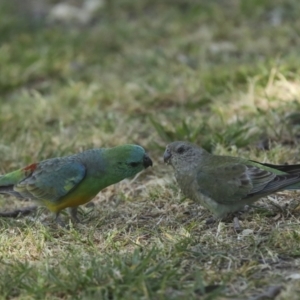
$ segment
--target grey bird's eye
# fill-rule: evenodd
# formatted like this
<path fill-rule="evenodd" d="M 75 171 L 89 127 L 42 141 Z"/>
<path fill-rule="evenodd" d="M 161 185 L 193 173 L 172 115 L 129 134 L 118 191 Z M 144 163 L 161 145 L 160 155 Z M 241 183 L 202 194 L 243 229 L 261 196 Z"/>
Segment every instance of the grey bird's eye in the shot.
<path fill-rule="evenodd" d="M 177 150 L 176 152 L 179 154 L 181 154 L 185 152 L 185 150 L 184 146 L 180 146 Z"/>

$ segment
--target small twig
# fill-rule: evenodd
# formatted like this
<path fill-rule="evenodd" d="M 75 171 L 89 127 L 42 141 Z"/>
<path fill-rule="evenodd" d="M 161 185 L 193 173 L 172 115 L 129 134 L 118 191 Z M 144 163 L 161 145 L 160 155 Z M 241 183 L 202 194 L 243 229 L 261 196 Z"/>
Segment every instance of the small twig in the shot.
<path fill-rule="evenodd" d="M 36 210 L 38 206 L 31 206 L 23 209 L 17 209 L 13 211 L 9 212 L 0 212 L 0 217 L 15 218 L 17 218 L 19 216 L 25 216 L 31 213 Z"/>

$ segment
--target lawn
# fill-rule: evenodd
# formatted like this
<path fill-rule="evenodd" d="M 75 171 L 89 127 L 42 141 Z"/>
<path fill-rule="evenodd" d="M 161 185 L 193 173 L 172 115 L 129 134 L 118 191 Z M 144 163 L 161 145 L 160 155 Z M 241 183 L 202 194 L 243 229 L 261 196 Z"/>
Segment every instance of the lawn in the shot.
<path fill-rule="evenodd" d="M 207 226 L 206 221 L 211 215 L 207 210 L 182 195 L 174 179 L 171 167 L 164 164 L 162 158 L 165 146 L 173 140 L 186 140 L 194 142 L 215 154 L 239 156 L 259 161 L 282 164 L 300 163 L 299 141 L 300 137 L 300 35 L 300 2 L 296 0 L 241 1 L 145 0 L 141 1 L 125 0 L 104 1 L 89 22 L 82 24 L 76 21 L 49 21 L 49 12 L 56 1 L 49 1 L 40 13 L 36 12 L 36 1 L 26 0 L 26 9 L 16 0 L 0 2 L 0 175 L 40 160 L 79 152 L 89 148 L 110 147 L 126 143 L 139 144 L 145 148 L 153 160 L 154 166 L 131 178 L 104 189 L 89 205 L 80 207 L 81 224 L 70 224 L 70 229 L 59 227 L 53 221 L 53 216 L 43 207 L 34 213 L 16 218 L 0 218 L 0 299 L 252 299 L 300 299 L 300 192 L 281 192 L 262 199 L 240 217 L 242 232 L 235 232 L 232 222 L 218 222 Z M 5 213 L 34 203 L 0 195 L 0 210 Z M 62 216 L 68 222 L 68 214 Z"/>

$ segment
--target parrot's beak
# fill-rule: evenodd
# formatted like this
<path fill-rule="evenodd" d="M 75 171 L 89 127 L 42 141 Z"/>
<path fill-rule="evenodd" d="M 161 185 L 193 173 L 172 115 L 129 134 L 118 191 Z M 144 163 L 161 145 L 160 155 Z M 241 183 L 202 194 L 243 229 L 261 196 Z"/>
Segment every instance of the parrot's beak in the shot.
<path fill-rule="evenodd" d="M 146 154 L 145 153 L 143 160 L 143 162 L 144 168 L 148 168 L 148 167 L 153 165 L 153 163 L 149 156 Z"/>
<path fill-rule="evenodd" d="M 171 153 L 169 149 L 166 149 L 164 153 L 163 158 L 165 163 L 169 163 L 170 158 L 172 157 Z"/>

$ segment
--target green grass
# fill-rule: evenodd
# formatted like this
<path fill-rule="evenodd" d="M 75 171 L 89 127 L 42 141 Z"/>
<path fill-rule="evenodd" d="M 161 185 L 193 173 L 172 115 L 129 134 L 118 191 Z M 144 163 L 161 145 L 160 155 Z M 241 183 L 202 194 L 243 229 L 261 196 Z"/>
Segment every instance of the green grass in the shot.
<path fill-rule="evenodd" d="M 300 17 L 299 1 L 210 1 L 142 1 L 116 0 L 106 2 L 89 25 L 48 24 L 34 19 L 29 5 L 27 16 L 6 1 L 0 6 L 0 174 L 5 173 L 35 161 L 73 153 L 94 147 L 108 147 L 126 143 L 136 143 L 145 147 L 154 161 L 154 166 L 136 177 L 107 188 L 92 202 L 96 205 L 80 208 L 80 214 L 83 224 L 72 225 L 70 230 L 57 227 L 51 220 L 52 216 L 43 208 L 37 214 L 15 219 L 0 218 L 0 299 L 257 299 L 272 286 L 282 286 L 278 299 L 299 299 L 300 282 L 296 275 L 300 273 L 300 224 L 297 192 L 281 192 L 259 201 L 256 207 L 241 217 L 242 233 L 235 233 L 232 224 L 222 222 L 209 226 L 204 222 L 211 215 L 208 211 L 182 196 L 174 180 L 171 168 L 163 164 L 162 157 L 165 145 L 174 140 L 190 140 L 214 153 L 238 156 L 275 163 L 299 163 L 300 111 L 299 39 Z M 32 204 L 1 196 L 0 201 L 1 212 Z M 276 23 L 276 13 L 281 21 Z"/>

